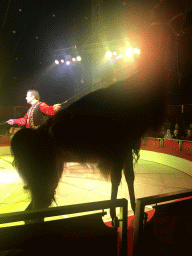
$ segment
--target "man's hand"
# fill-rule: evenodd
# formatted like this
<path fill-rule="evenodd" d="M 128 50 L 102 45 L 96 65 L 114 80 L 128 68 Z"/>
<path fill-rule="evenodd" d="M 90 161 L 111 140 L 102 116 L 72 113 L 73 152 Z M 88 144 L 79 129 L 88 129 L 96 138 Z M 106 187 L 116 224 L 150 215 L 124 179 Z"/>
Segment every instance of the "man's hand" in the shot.
<path fill-rule="evenodd" d="M 9 125 L 13 125 L 14 123 L 15 122 L 11 119 L 10 119 L 7 121 L 5 122 L 9 124 Z"/>
<path fill-rule="evenodd" d="M 55 110 L 56 112 L 61 108 L 61 104 L 57 104 L 53 105 L 54 112 Z"/>

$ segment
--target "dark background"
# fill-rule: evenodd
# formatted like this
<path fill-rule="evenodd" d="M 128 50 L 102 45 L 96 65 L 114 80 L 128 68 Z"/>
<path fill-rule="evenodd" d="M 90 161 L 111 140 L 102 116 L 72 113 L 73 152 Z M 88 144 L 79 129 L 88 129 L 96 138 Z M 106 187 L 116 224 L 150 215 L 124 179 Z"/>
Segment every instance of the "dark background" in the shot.
<path fill-rule="evenodd" d="M 0 106 L 27 106 L 25 98 L 27 89 L 35 89 L 39 91 L 41 96 L 41 100 L 50 105 L 63 102 L 67 100 L 83 90 L 91 91 L 92 83 L 91 71 L 95 68 L 99 66 L 99 59 L 102 54 L 100 50 L 107 41 L 108 42 L 119 44 L 126 38 L 133 38 L 140 35 L 146 28 L 149 16 L 151 11 L 160 1 L 156 0 L 150 0 L 146 1 L 138 0 L 117 0 L 101 1 L 102 23 L 98 37 L 92 38 L 92 21 L 93 15 L 92 10 L 92 3 L 96 1 L 87 0 L 79 1 L 29 0 L 0 0 L 0 54 Z M 171 98 L 170 102 L 173 104 L 192 104 L 192 74 L 191 70 L 192 42 L 192 30 L 189 25 L 178 39 L 178 49 L 179 71 L 175 61 L 171 72 L 172 86 Z M 56 66 L 54 61 L 58 54 L 66 54 L 66 50 L 59 50 L 69 48 L 70 53 L 79 54 L 83 57 L 81 64 L 68 67 Z M 108 68 L 100 67 L 100 73 L 99 80 L 107 77 Z M 192 7 L 191 1 L 186 1 L 188 10 Z M 102 46 L 96 49 L 94 45 L 98 43 Z M 134 43 L 136 46 L 138 42 L 136 39 Z"/>

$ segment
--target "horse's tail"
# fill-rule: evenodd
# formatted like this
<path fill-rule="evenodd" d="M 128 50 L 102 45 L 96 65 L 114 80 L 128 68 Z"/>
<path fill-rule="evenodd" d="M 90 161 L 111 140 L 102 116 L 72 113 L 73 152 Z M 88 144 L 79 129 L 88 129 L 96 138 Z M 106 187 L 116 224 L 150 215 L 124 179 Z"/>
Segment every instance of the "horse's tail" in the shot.
<path fill-rule="evenodd" d="M 13 157 L 13 165 L 19 173 L 24 180 L 25 180 L 25 176 L 23 172 L 24 170 L 28 170 L 30 167 L 30 163 L 32 163 L 33 153 L 36 142 L 37 143 L 35 138 L 36 132 L 36 130 L 23 128 L 25 129 L 23 129 L 19 130 L 13 137 L 11 141 L 11 153 Z M 38 143 L 37 146 L 38 148 Z"/>
<path fill-rule="evenodd" d="M 43 206 L 45 199 L 39 200 L 40 195 L 47 197 L 47 201 L 46 206 L 48 206 L 54 198 L 54 192 L 58 184 L 60 176 L 55 169 L 56 157 L 56 151 L 54 147 L 54 143 L 49 134 L 45 132 L 41 132 L 39 129 L 35 130 L 31 129 L 22 129 L 13 136 L 11 143 L 11 152 L 14 159 L 13 161 L 13 165 L 17 170 L 24 182 L 29 188 L 33 199 L 37 198 Z M 61 173 L 61 170 L 57 171 Z"/>

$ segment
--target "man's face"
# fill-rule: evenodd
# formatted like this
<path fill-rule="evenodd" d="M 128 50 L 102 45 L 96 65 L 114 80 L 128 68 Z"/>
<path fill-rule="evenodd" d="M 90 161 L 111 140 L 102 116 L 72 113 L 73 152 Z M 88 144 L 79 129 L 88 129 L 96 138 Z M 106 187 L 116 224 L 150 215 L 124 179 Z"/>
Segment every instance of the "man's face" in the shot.
<path fill-rule="evenodd" d="M 34 98 L 34 96 L 30 93 L 32 92 L 28 92 L 26 98 L 27 103 L 30 104 L 31 104 L 31 103 Z"/>

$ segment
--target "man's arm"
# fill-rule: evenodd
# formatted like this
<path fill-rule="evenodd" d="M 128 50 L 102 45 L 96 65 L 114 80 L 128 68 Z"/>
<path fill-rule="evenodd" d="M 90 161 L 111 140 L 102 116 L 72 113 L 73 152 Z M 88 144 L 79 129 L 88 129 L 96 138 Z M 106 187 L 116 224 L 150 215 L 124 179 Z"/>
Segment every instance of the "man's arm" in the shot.
<path fill-rule="evenodd" d="M 43 103 L 40 104 L 40 108 L 41 112 L 42 112 L 47 115 L 54 115 L 61 107 L 61 105 L 60 104 L 56 104 L 52 106 L 48 106 L 47 104 L 43 102 Z"/>
<path fill-rule="evenodd" d="M 7 121 L 5 122 L 11 125 L 16 124 L 21 125 L 19 126 L 23 126 L 26 125 L 27 119 L 27 112 L 23 118 L 15 119 L 10 119 Z"/>

